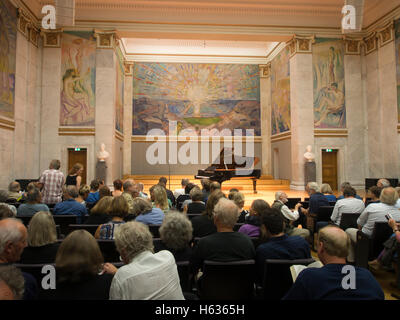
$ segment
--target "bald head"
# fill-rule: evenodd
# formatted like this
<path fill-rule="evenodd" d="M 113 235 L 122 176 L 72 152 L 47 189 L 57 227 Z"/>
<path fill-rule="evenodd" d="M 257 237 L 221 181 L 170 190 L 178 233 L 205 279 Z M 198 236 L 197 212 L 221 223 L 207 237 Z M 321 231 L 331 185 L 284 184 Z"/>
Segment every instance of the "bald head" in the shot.
<path fill-rule="evenodd" d="M 326 260 L 326 258 L 334 257 L 339 258 L 345 258 L 347 257 L 350 245 L 350 239 L 344 230 L 338 227 L 333 225 L 329 225 L 319 230 L 318 236 L 318 254 L 320 257 L 321 261 Z M 323 257 L 321 255 L 322 253 Z"/>

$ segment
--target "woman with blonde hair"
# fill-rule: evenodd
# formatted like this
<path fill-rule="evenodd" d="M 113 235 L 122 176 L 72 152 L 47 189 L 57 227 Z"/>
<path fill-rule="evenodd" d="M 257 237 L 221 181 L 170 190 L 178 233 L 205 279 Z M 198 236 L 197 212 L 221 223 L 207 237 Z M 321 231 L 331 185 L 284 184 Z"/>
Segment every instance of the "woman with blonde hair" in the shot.
<path fill-rule="evenodd" d="M 170 206 L 168 200 L 166 191 L 163 187 L 159 185 L 156 185 L 151 188 L 150 193 L 151 193 L 154 207 L 158 208 L 162 210 L 163 210 L 165 214 L 170 208 Z"/>
<path fill-rule="evenodd" d="M 59 242 L 57 242 L 57 235 L 56 226 L 52 214 L 47 211 L 39 211 L 31 219 L 28 226 L 28 235 L 27 239 L 28 245 L 22 253 L 20 263 L 35 264 L 54 263 L 57 251 L 59 247 Z"/>
<path fill-rule="evenodd" d="M 90 215 L 89 216 L 85 222 L 85 224 L 101 224 L 109 222 L 111 220 L 111 216 L 110 215 L 113 198 L 112 196 L 104 196 L 106 197 L 102 197 L 90 211 Z"/>
<path fill-rule="evenodd" d="M 109 292 L 112 280 L 112 276 L 108 274 L 103 274 L 103 257 L 97 242 L 91 234 L 85 230 L 76 230 L 68 235 L 63 241 L 57 253 L 55 263 L 57 279 L 56 282 L 56 288 L 52 290 L 43 290 L 39 296 L 40 299 L 71 300 L 109 300 Z"/>
<path fill-rule="evenodd" d="M 77 163 L 73 165 L 73 166 L 70 170 L 68 175 L 66 178 L 66 185 L 72 185 L 76 186 L 79 191 L 80 187 L 82 179 L 81 175 L 83 172 L 84 168 L 82 164 L 78 163 Z"/>
<path fill-rule="evenodd" d="M 325 183 L 326 184 L 322 184 L 321 187 L 320 191 L 321 191 L 328 201 L 333 202 L 337 201 L 337 199 L 335 195 L 334 195 L 330 185 Z"/>

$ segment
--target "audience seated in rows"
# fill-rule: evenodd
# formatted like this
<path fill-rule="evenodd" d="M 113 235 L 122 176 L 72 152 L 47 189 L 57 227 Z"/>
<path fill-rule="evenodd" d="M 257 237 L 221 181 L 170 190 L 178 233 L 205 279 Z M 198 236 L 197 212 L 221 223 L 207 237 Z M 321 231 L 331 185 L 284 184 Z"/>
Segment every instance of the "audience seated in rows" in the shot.
<path fill-rule="evenodd" d="M 161 242 L 156 242 L 157 246 L 155 249 L 157 252 L 163 250 L 168 250 L 174 255 L 175 261 L 189 261 L 192 255 L 192 250 L 191 243 L 193 235 L 193 229 L 191 221 L 183 214 L 177 211 L 170 211 L 165 217 L 163 222 L 159 230 Z"/>
<path fill-rule="evenodd" d="M 225 198 L 225 194 L 219 190 L 217 190 L 209 196 L 209 198 L 206 204 L 206 208 L 204 212 L 200 215 L 195 217 L 191 220 L 193 228 L 193 237 L 195 238 L 200 237 L 204 237 L 213 233 L 217 232 L 217 230 L 213 220 L 213 214 L 214 208 L 217 203 L 221 198 Z"/>
<path fill-rule="evenodd" d="M 111 189 L 110 191 L 109 187 L 104 185 L 99 188 L 99 200 L 103 197 L 108 196 L 112 196 Z"/>
<path fill-rule="evenodd" d="M 238 231 L 247 235 L 250 237 L 259 237 L 261 232 L 260 233 L 261 219 L 261 214 L 266 208 L 270 208 L 269 204 L 265 201 L 261 199 L 257 199 L 252 202 L 250 209 L 249 216 L 247 216 L 245 220 L 244 225 L 241 226 Z"/>
<path fill-rule="evenodd" d="M 42 192 L 42 202 L 48 205 L 56 204 L 62 201 L 63 189 L 65 182 L 65 178 L 63 173 L 59 170 L 61 165 L 60 161 L 55 159 L 56 160 L 52 160 L 49 166 L 49 169 L 44 171 L 40 177 L 37 185 Z"/>
<path fill-rule="evenodd" d="M 64 196 L 63 194 L 64 201 L 59 203 L 54 207 L 53 214 L 56 215 L 74 215 L 78 216 L 77 221 L 79 223 L 83 223 L 84 218 L 87 213 L 87 210 L 85 206 L 75 200 L 78 198 L 78 191 L 76 186 L 69 185 L 64 188 Z"/>
<path fill-rule="evenodd" d="M 286 205 L 288 198 L 286 193 L 281 191 L 275 192 L 275 200 L 271 207 L 277 209 L 281 214 L 284 220 L 285 224 L 284 232 L 290 236 L 300 236 L 306 238 L 310 236 L 310 231 L 305 228 L 296 228 L 293 226 L 293 222 L 298 221 L 300 217 L 300 215 L 298 211 L 300 207 L 300 203 L 296 204 L 295 208 L 292 212 Z"/>
<path fill-rule="evenodd" d="M 153 238 L 147 226 L 141 223 L 134 221 L 126 223 L 117 229 L 115 239 L 116 247 L 125 265 L 118 269 L 111 264 L 107 263 L 104 266 L 105 271 L 114 275 L 110 290 L 110 300 L 183 300 L 184 298 L 180 284 L 180 281 L 174 257 L 170 251 L 164 250 L 153 254 Z"/>
<path fill-rule="evenodd" d="M 59 248 L 55 259 L 56 277 L 56 288 L 52 290 L 41 290 L 39 294 L 39 298 L 45 300 L 69 300 L 72 298 L 75 300 L 108 300 L 111 283 L 113 276 L 106 273 L 101 274 L 103 262 L 103 257 L 97 242 L 91 234 L 85 230 L 76 230 L 71 233 L 64 239 Z"/>
<path fill-rule="evenodd" d="M 133 206 L 133 199 L 139 196 L 139 191 L 136 184 L 135 184 L 134 180 L 130 179 L 128 179 L 124 181 L 123 186 L 124 191 L 121 196 L 125 199 L 128 205 L 129 209 L 129 214 L 132 214 Z"/>
<path fill-rule="evenodd" d="M 112 209 L 112 202 L 114 198 L 110 196 L 106 196 L 102 198 L 96 203 L 96 205 L 90 210 L 90 214 L 89 217 L 85 220 L 85 224 L 93 225 L 106 223 L 110 221 L 111 219 L 110 213 Z"/>
<path fill-rule="evenodd" d="M 135 219 L 135 221 L 140 222 L 147 225 L 161 225 L 165 217 L 164 213 L 161 209 L 157 207 L 153 207 L 150 201 L 141 197 L 137 197 L 133 199 L 133 211 L 132 218 L 125 219 L 126 221 Z"/>
<path fill-rule="evenodd" d="M 124 218 L 128 215 L 129 211 L 129 207 L 127 202 L 123 196 L 113 198 L 111 205 L 110 215 L 111 219 L 109 222 L 103 224 L 98 227 L 95 233 L 95 239 L 110 240 L 114 239 L 115 235 L 115 230 L 123 224 L 125 223 Z"/>
<path fill-rule="evenodd" d="M 4 204 L 0 204 L 0 220 L 8 218 L 15 218 L 16 216 L 13 212 L 8 206 Z"/>
<path fill-rule="evenodd" d="M 188 183 L 185 187 L 185 189 L 184 194 L 178 196 L 178 197 L 176 200 L 176 209 L 179 211 L 184 211 L 186 206 L 190 203 L 192 202 L 192 200 L 190 194 L 190 193 L 193 188 L 197 187 L 196 185 L 192 183 Z"/>
<path fill-rule="evenodd" d="M 96 179 L 95 179 L 91 181 L 90 186 L 90 192 L 87 198 L 86 197 L 86 202 L 89 204 L 93 204 L 97 202 L 99 199 L 99 192 L 100 182 Z"/>
<path fill-rule="evenodd" d="M 379 200 L 382 189 L 383 188 L 381 188 L 377 186 L 373 186 L 368 189 L 367 196 L 368 197 L 371 199 L 368 203 L 364 204 L 367 206 L 370 204 L 374 203 L 378 203 L 381 201 Z"/>
<path fill-rule="evenodd" d="M 85 206 L 86 206 L 86 200 L 89 195 L 90 191 L 90 187 L 89 186 L 85 184 L 86 185 L 81 185 L 80 189 L 79 187 L 78 198 L 75 200 L 78 202 Z"/>
<path fill-rule="evenodd" d="M 301 206 L 300 208 L 299 206 L 300 212 L 298 212 L 303 214 L 307 217 L 311 217 L 313 219 L 318 213 L 320 207 L 323 206 L 329 206 L 329 202 L 327 199 L 320 191 L 319 185 L 315 182 L 309 182 L 306 186 L 306 192 L 308 193 L 310 197 L 309 202 L 309 207 L 306 209 Z M 311 231 L 314 232 L 314 230 Z"/>
<path fill-rule="evenodd" d="M 0 267 L 3 266 L 18 262 L 24 249 L 27 245 L 27 232 L 26 228 L 21 221 L 13 218 L 8 218 L 6 219 L 0 220 Z M 25 282 L 23 300 L 32 300 L 37 297 L 38 285 L 35 278 L 30 274 L 23 272 L 24 282 Z"/>
<path fill-rule="evenodd" d="M 21 191 L 20 185 L 17 181 L 13 181 L 9 184 L 8 189 L 8 200 L 13 200 L 16 202 L 20 200 L 22 196 Z"/>
<path fill-rule="evenodd" d="M 185 190 L 186 184 L 187 186 L 190 182 L 189 179 L 183 179 L 182 178 L 181 183 L 182 188 L 178 189 L 175 189 L 173 193 L 174 196 L 177 200 L 180 195 L 186 194 Z"/>
<path fill-rule="evenodd" d="M 167 178 L 163 177 L 162 176 L 159 180 L 158 185 L 162 186 L 165 189 L 167 197 L 169 200 L 171 204 L 170 203 L 170 208 L 175 207 L 176 205 L 176 200 L 172 191 L 168 189 L 167 188 Z"/>
<path fill-rule="evenodd" d="M 33 216 L 36 212 L 43 211 L 49 211 L 49 209 L 47 205 L 41 202 L 42 200 L 41 193 L 39 189 L 38 188 L 34 188 L 29 191 L 28 190 L 27 199 L 27 203 L 24 203 L 19 206 L 17 210 L 17 216 L 22 217 L 22 216 L 26 217 Z"/>
<path fill-rule="evenodd" d="M 345 188 L 349 187 L 353 187 L 352 186 L 349 182 L 343 182 L 341 185 L 340 189 L 342 194 L 343 195 L 341 195 L 336 199 L 339 200 L 340 200 L 344 198 L 343 192 Z M 362 199 L 357 193 L 355 197 L 356 198 L 360 200 L 362 200 Z"/>
<path fill-rule="evenodd" d="M 211 183 L 209 179 L 201 179 L 202 190 L 203 194 L 203 202 L 206 203 L 207 203 L 208 198 L 210 194 L 210 187 Z"/>
<path fill-rule="evenodd" d="M 356 194 L 356 190 L 352 187 L 346 187 L 343 191 L 344 198 L 337 201 L 334 207 L 331 217 L 331 221 L 338 226 L 340 226 L 341 219 L 342 213 L 360 213 L 360 214 L 364 211 L 365 207 L 364 203 L 362 200 L 355 198 Z"/>
<path fill-rule="evenodd" d="M 39 184 L 34 182 L 30 182 L 26 187 L 26 191 L 22 193 L 22 195 L 19 201 L 20 203 L 24 203 L 27 202 L 27 195 L 29 191 L 35 188 L 39 188 L 40 190 L 40 186 Z M 42 200 L 43 202 L 43 197 Z M 42 194 L 42 191 L 41 192 Z"/>
<path fill-rule="evenodd" d="M 390 214 L 395 221 L 400 221 L 400 211 L 394 206 L 399 198 L 398 194 L 394 188 L 390 187 L 385 187 L 387 188 L 382 189 L 380 197 L 380 203 L 375 203 L 370 205 L 366 207 L 357 220 L 357 224 L 359 228 L 365 235 L 371 236 L 374 228 L 375 222 L 386 222 L 387 220 L 385 216 L 386 214 Z M 354 255 L 355 245 L 357 241 L 357 235 L 358 229 L 353 228 L 346 229 L 346 233 L 350 236 L 351 242 L 348 259 L 349 262 L 354 262 Z"/>
<path fill-rule="evenodd" d="M 31 219 L 28 226 L 28 235 L 27 239 L 28 245 L 24 250 L 21 256 L 19 263 L 30 264 L 35 264 L 54 263 L 59 245 L 57 241 L 57 235 L 56 226 L 52 214 L 47 211 L 42 211 L 36 213 Z"/>
<path fill-rule="evenodd" d="M 191 214 L 200 214 L 205 211 L 206 207 L 203 201 L 203 193 L 199 187 L 195 186 L 190 190 L 190 194 L 191 202 L 184 206 L 184 213 Z"/>
<path fill-rule="evenodd" d="M 231 200 L 237 205 L 240 211 L 239 217 L 237 223 L 244 223 L 246 217 L 249 213 L 248 211 L 244 209 L 245 199 L 245 197 L 243 193 L 241 192 L 234 192 Z"/>
<path fill-rule="evenodd" d="M 221 184 L 219 182 L 215 181 L 213 181 L 212 183 L 211 181 L 210 188 L 210 194 L 211 194 L 215 191 L 217 190 L 221 190 Z"/>
<path fill-rule="evenodd" d="M 117 179 L 113 181 L 114 191 L 112 192 L 112 196 L 115 197 L 121 196 L 123 192 L 122 190 L 123 184 L 123 182 L 119 179 Z"/>
<path fill-rule="evenodd" d="M 202 268 L 205 260 L 210 260 L 214 261 L 227 262 L 242 260 L 249 260 L 255 258 L 255 249 L 250 237 L 240 232 L 234 232 L 233 228 L 236 223 L 240 213 L 238 207 L 233 201 L 229 200 L 224 197 L 220 197 L 213 211 L 213 218 L 217 231 L 217 232 L 201 238 L 195 247 L 192 257 L 190 261 L 192 271 L 195 275 Z M 212 197 L 219 193 L 218 192 L 211 194 L 210 198 L 207 204 L 212 200 Z"/>
<path fill-rule="evenodd" d="M 142 182 L 138 182 L 137 184 L 139 192 L 139 196 L 143 198 L 146 198 L 147 200 L 148 196 L 148 195 L 142 191 L 144 191 L 144 184 Z"/>
<path fill-rule="evenodd" d="M 346 258 L 350 244 L 350 241 L 347 234 L 336 226 L 330 225 L 321 229 L 318 234 L 317 244 L 318 256 L 324 266 L 320 268 L 307 268 L 301 271 L 292 287 L 282 300 L 384 300 L 384 294 L 380 286 L 368 269 L 346 265 Z M 343 283 L 349 284 L 344 277 L 350 277 L 349 270 L 344 269 L 346 266 L 355 271 L 354 278 L 350 280 L 350 284 L 354 280 L 354 287 L 347 288 L 343 286 Z"/>
<path fill-rule="evenodd" d="M 12 265 L 0 265 L 0 300 L 22 300 L 24 293 L 24 285 L 25 287 L 24 278 L 22 273 L 19 269 Z"/>
<path fill-rule="evenodd" d="M 291 260 L 296 259 L 306 259 L 311 258 L 311 253 L 309 244 L 305 239 L 299 236 L 289 236 L 284 232 L 285 222 L 282 214 L 276 208 L 267 208 L 262 211 L 260 216 L 262 221 L 261 227 L 265 236 L 266 242 L 260 244 L 256 250 L 256 264 L 258 272 L 257 277 L 261 283 L 264 270 L 264 264 L 266 259 L 287 259 Z"/>
<path fill-rule="evenodd" d="M 4 205 L 8 207 L 13 213 L 15 215 L 17 215 L 17 210 L 15 206 L 10 204 L 6 203 L 8 196 L 8 192 L 5 190 L 0 190 L 0 205 Z"/>
<path fill-rule="evenodd" d="M 321 185 L 321 193 L 326 197 L 329 202 L 333 202 L 337 201 L 337 199 L 335 195 L 333 193 L 332 189 L 330 185 L 325 183 Z"/>
<path fill-rule="evenodd" d="M 153 202 L 153 207 L 161 209 L 164 213 L 167 213 L 170 208 L 172 207 L 172 203 L 171 202 L 167 197 L 166 189 L 163 186 L 159 185 L 155 185 L 150 188 L 151 201 Z"/>

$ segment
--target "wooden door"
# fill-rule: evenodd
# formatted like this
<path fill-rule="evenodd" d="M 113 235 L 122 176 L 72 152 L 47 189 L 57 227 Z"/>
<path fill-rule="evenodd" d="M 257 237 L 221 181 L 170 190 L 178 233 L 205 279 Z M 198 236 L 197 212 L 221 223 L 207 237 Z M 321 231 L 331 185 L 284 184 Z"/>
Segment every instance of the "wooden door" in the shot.
<path fill-rule="evenodd" d="M 334 190 L 338 190 L 338 180 L 337 159 L 337 150 L 333 150 L 329 152 L 325 151 L 327 150 L 322 150 L 322 183 L 326 183 L 330 185 L 333 191 Z"/>
<path fill-rule="evenodd" d="M 86 179 L 87 171 L 87 150 L 85 149 L 79 149 L 81 150 L 77 151 L 76 152 L 74 148 L 69 148 L 68 151 L 68 170 L 67 174 L 74 164 L 79 163 L 83 165 L 84 169 L 83 169 L 81 186 L 83 184 L 87 184 L 87 177 Z"/>

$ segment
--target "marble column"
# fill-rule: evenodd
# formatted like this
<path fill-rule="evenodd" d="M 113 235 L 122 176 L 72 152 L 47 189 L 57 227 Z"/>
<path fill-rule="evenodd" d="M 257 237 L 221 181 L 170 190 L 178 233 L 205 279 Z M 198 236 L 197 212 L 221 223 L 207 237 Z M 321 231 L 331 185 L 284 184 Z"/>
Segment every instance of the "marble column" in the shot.
<path fill-rule="evenodd" d="M 270 76 L 271 72 L 271 62 L 266 65 L 260 65 L 260 98 L 261 120 L 261 130 L 262 148 L 261 146 L 262 154 L 261 161 L 262 175 L 272 175 L 271 143 L 271 80 Z"/>
<path fill-rule="evenodd" d="M 291 112 L 291 157 L 292 167 L 291 174 L 292 174 L 290 188 L 297 190 L 305 190 L 305 177 L 304 166 L 305 162 L 304 155 L 307 145 L 311 145 L 314 153 L 314 125 L 313 102 L 313 83 L 312 60 L 312 47 L 313 37 L 309 36 L 294 36 L 289 45 L 291 55 L 290 62 L 290 90 Z"/>
<path fill-rule="evenodd" d="M 117 157 L 114 146 L 115 120 L 116 76 L 116 57 L 114 52 L 115 40 L 115 34 L 111 32 L 101 31 L 95 30 L 95 36 L 97 40 L 96 59 L 96 99 L 95 122 L 95 152 L 96 156 L 94 166 L 97 164 L 97 153 L 100 149 L 102 143 L 105 143 L 105 150 L 109 152 L 110 156 L 107 160 L 106 183 L 108 186 L 112 186 L 113 179 L 118 178 L 114 174 L 114 166 L 118 165 L 116 162 Z"/>
<path fill-rule="evenodd" d="M 125 67 L 124 100 L 124 134 L 123 157 L 123 175 L 130 175 L 132 172 L 131 160 L 132 136 L 132 110 L 133 88 L 133 62 L 125 62 L 124 67 Z"/>

